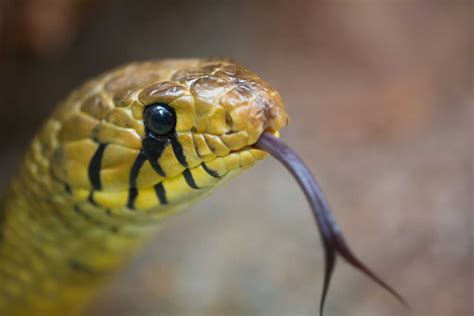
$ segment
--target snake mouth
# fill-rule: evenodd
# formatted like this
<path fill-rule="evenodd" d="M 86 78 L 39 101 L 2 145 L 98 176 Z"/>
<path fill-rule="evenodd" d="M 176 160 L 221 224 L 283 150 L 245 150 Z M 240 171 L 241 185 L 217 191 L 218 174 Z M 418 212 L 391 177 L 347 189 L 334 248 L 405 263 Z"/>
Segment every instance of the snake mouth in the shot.
<path fill-rule="evenodd" d="M 349 247 L 339 227 L 336 222 L 328 203 L 325 198 L 319 185 L 309 169 L 293 150 L 272 132 L 264 132 L 254 146 L 270 154 L 285 166 L 295 179 L 304 193 L 311 207 L 312 212 L 320 233 L 325 254 L 325 270 L 322 293 L 320 303 L 320 314 L 323 314 L 324 305 L 333 272 L 336 264 L 336 260 L 338 255 L 345 259 L 350 265 L 365 274 L 394 296 L 407 308 L 408 305 L 401 295 L 397 292 L 373 272 L 359 259 L 356 256 Z"/>

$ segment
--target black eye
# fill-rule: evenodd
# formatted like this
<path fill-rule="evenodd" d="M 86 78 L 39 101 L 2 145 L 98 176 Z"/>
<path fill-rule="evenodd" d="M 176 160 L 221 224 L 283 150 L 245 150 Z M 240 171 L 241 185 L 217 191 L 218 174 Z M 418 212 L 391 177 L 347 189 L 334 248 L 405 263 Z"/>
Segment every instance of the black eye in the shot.
<path fill-rule="evenodd" d="M 176 115 L 174 110 L 170 107 L 166 105 L 162 104 L 153 104 L 146 107 L 144 114 L 144 120 L 146 127 L 154 133 L 158 135 L 163 136 L 168 134 L 174 131 L 176 123 Z"/>

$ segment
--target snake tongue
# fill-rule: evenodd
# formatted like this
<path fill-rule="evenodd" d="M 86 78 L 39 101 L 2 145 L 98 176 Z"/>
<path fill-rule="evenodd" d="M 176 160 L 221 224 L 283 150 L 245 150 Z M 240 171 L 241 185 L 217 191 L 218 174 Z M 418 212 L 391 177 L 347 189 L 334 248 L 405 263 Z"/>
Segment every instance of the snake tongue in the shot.
<path fill-rule="evenodd" d="M 292 149 L 280 139 L 265 131 L 254 146 L 269 153 L 286 167 L 296 180 L 303 191 L 311 207 L 313 215 L 319 228 L 320 233 L 325 254 L 325 270 L 323 286 L 320 303 L 320 314 L 323 315 L 324 304 L 329 287 L 333 271 L 336 263 L 337 255 L 341 256 L 351 265 L 369 277 L 397 298 L 403 305 L 408 306 L 402 296 L 375 274 L 361 261 L 354 255 L 348 246 L 342 233 L 334 218 L 328 203 L 326 201 L 318 183 L 308 168 Z"/>

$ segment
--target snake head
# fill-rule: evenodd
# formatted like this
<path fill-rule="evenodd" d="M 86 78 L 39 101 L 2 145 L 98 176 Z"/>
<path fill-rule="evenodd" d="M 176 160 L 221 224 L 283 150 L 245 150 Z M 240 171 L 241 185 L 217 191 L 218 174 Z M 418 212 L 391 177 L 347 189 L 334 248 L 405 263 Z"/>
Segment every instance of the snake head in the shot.
<path fill-rule="evenodd" d="M 364 264 L 350 249 L 316 180 L 300 158 L 278 136 L 279 130 L 289 122 L 281 98 L 270 85 L 243 67 L 229 60 L 214 59 L 206 60 L 191 59 L 136 63 L 108 72 L 86 83 L 63 101 L 35 139 L 22 178 L 35 183 L 18 183 L 16 192 L 29 200 L 44 203 L 60 203 L 55 209 L 67 210 L 74 209 L 95 226 L 100 226 L 125 217 L 127 228 L 134 229 L 129 217 L 149 223 L 151 219 L 159 219 L 179 210 L 208 193 L 221 182 L 234 177 L 270 154 L 280 161 L 294 176 L 306 196 L 321 234 L 326 261 L 325 273 L 320 308 L 321 315 L 337 257 L 341 257 L 387 290 L 405 304 L 403 298 Z M 115 233 L 116 225 L 109 229 Z"/>
<path fill-rule="evenodd" d="M 91 204 L 113 212 L 127 212 L 131 210 L 143 210 L 149 213 L 179 208 L 188 204 L 208 192 L 223 180 L 230 179 L 268 155 L 253 146 L 265 130 L 275 134 L 289 122 L 281 98 L 270 85 L 242 66 L 229 60 L 215 59 L 203 60 L 191 59 L 186 60 L 171 60 L 134 63 L 106 73 L 84 84 L 60 105 L 44 129 L 53 130 L 54 152 L 52 166 L 56 178 L 66 184 L 76 203 Z M 163 125 L 158 117 L 160 109 L 175 117 Z"/>

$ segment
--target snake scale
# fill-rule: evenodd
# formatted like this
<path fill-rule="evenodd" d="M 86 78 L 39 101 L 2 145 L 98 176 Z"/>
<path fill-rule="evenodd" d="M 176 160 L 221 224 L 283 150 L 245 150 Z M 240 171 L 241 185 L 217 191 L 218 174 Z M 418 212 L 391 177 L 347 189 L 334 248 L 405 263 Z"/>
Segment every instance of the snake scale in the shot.
<path fill-rule="evenodd" d="M 228 59 L 184 59 L 132 63 L 107 72 L 83 84 L 60 103 L 35 136 L 13 181 L 0 214 L 0 315 L 77 315 L 107 282 L 132 256 L 134 252 L 151 238 L 162 220 L 194 203 L 219 185 L 235 177 L 272 153 L 270 146 L 259 139 L 278 140 L 279 131 L 289 120 L 280 96 L 270 85 L 242 66 Z M 337 252 L 350 261 L 351 256 L 331 218 L 323 219 L 326 205 L 315 200 L 314 207 L 323 209 L 323 214 L 315 213 L 323 238 L 327 259 L 325 286 L 326 290 Z M 359 261 L 350 263 L 376 279 Z"/>

